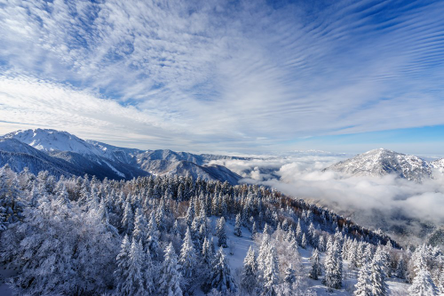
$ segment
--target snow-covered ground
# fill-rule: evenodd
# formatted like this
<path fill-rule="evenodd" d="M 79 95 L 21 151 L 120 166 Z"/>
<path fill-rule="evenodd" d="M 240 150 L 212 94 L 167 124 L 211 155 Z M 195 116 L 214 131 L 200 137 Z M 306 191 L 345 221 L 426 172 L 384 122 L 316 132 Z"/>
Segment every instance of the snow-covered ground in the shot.
<path fill-rule="evenodd" d="M 14 275 L 15 274 L 13 271 L 6 269 L 4 269 L 1 265 L 0 267 L 0 296 L 12 296 L 13 294 L 13 293 L 10 287 L 5 283 L 5 279 Z"/>

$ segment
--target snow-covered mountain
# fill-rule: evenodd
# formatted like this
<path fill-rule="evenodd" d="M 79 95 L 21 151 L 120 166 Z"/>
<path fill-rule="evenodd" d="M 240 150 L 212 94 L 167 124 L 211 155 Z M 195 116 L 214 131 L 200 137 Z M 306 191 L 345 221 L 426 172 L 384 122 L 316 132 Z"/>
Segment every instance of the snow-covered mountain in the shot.
<path fill-rule="evenodd" d="M 443 158 L 433 161 L 430 163 L 432 167 L 442 173 L 444 173 L 444 158 Z"/>
<path fill-rule="evenodd" d="M 420 182 L 425 179 L 432 177 L 432 170 L 436 167 L 425 160 L 419 157 L 412 155 L 408 155 L 381 148 L 372 150 L 343 161 L 337 163 L 323 170 L 331 170 L 355 176 L 381 176 L 389 174 L 394 174 L 398 177 L 413 181 Z"/>
<path fill-rule="evenodd" d="M 207 180 L 214 180 L 227 181 L 231 184 L 236 184 L 241 177 L 224 167 L 215 165 L 208 166 L 209 161 L 222 159 L 233 158 L 228 156 L 212 155 L 206 154 L 200 155 L 183 152 L 177 152 L 169 150 L 144 150 L 117 147 L 96 141 L 90 140 L 85 141 L 67 132 L 48 129 L 32 129 L 12 132 L 2 137 L 3 141 L 7 141 L 8 145 L 0 146 L 0 151 L 7 151 L 11 150 L 15 153 L 29 154 L 33 155 L 38 152 L 40 158 L 49 163 L 62 162 L 66 168 L 63 172 L 76 175 L 87 173 L 102 178 L 107 177 L 113 179 L 131 179 L 138 176 L 175 174 L 184 176 L 189 175 Z M 16 169 L 25 167 L 29 157 L 20 161 L 16 156 L 14 163 L 21 163 Z M 6 164 L 9 158 L 3 156 L 3 161 L 0 161 L 0 165 Z M 62 172 L 53 172 L 59 176 Z M 12 145 L 16 148 L 5 148 Z M 45 160 L 42 155 L 46 156 Z"/>

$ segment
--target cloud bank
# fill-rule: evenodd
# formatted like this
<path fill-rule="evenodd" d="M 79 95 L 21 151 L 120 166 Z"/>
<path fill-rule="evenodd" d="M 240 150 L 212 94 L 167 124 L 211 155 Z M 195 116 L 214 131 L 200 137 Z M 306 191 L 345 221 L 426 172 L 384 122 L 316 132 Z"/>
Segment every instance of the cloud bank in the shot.
<path fill-rule="evenodd" d="M 227 167 L 244 176 L 246 181 L 271 186 L 289 195 L 299 198 L 303 198 L 329 207 L 349 217 L 354 221 L 364 226 L 383 229 L 396 237 L 402 237 L 401 228 L 405 231 L 410 231 L 416 236 L 420 237 L 425 235 L 423 225 L 444 226 L 444 174 L 436 172 L 435 179 L 427 180 L 420 184 L 402 179 L 398 179 L 391 175 L 380 177 L 351 177 L 332 171 L 322 172 L 322 169 L 339 160 L 343 160 L 347 156 L 327 155 L 294 155 L 290 157 L 252 160 L 249 167 L 248 161 L 229 160 L 224 163 Z M 273 167 L 273 174 L 266 170 Z M 263 175 L 260 170 L 265 171 Z"/>

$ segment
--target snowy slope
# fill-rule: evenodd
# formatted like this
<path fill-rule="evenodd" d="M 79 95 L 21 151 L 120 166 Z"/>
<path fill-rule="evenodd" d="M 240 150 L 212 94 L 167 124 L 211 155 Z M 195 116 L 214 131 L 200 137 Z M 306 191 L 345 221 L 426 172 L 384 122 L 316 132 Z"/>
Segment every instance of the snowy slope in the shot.
<path fill-rule="evenodd" d="M 431 162 L 430 165 L 435 169 L 442 173 L 444 173 L 444 158 L 442 158 Z"/>
<path fill-rule="evenodd" d="M 47 152 L 54 151 L 68 151 L 77 153 L 82 155 L 97 156 L 105 156 L 102 150 L 91 144 L 67 132 L 48 129 L 30 129 L 28 130 L 20 130 L 5 135 L 4 138 L 15 139 L 23 143 L 25 143 L 36 149 Z"/>
<path fill-rule="evenodd" d="M 394 174 L 401 178 L 419 182 L 424 179 L 431 178 L 432 176 L 432 165 L 423 159 L 413 155 L 408 155 L 381 148 L 362 153 L 352 158 L 337 163 L 325 169 L 326 170 L 336 171 L 355 176 L 381 176 L 389 174 Z"/>
<path fill-rule="evenodd" d="M 39 152 L 39 158 L 43 153 L 51 158 L 45 160 L 51 162 L 56 158 L 71 164 L 74 168 L 68 169 L 75 175 L 87 173 L 102 178 L 107 177 L 113 179 L 129 179 L 150 174 L 160 175 L 175 174 L 184 176 L 189 175 L 195 178 L 199 177 L 206 180 L 212 180 L 227 181 L 231 184 L 237 184 L 241 177 L 223 166 L 217 165 L 207 165 L 211 160 L 228 159 L 233 159 L 233 157 L 206 154 L 200 155 L 183 152 L 177 152 L 169 150 L 151 150 L 143 151 L 138 149 L 122 148 L 91 140 L 83 140 L 67 132 L 48 129 L 31 129 L 12 132 L 2 137 L 6 140 L 12 140 L 18 143 L 27 144 L 13 150 L 16 152 L 20 151 L 25 154 Z M 22 168 L 27 165 L 16 166 L 16 169 Z M 3 162 L 7 162 L 8 157 L 3 157 Z"/>

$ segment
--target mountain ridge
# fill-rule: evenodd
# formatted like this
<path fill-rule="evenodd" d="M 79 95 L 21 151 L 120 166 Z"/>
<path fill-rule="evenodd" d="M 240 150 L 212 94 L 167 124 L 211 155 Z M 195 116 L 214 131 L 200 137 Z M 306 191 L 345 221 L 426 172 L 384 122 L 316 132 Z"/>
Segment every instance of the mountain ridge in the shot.
<path fill-rule="evenodd" d="M 322 170 L 325 171 L 335 171 L 354 176 L 382 176 L 392 174 L 396 175 L 397 177 L 417 182 L 421 182 L 426 179 L 433 178 L 434 170 L 444 171 L 444 159 L 441 159 L 429 162 L 418 156 L 405 154 L 382 148 L 380 148 L 371 150 L 334 164 Z"/>
<path fill-rule="evenodd" d="M 168 149 L 146 150 L 119 147 L 92 140 L 84 140 L 65 131 L 59 131 L 51 129 L 30 129 L 28 130 L 20 130 L 9 133 L 0 138 L 4 142 L 2 150 L 16 153 L 27 152 L 32 155 L 36 154 L 47 162 L 48 167 L 56 166 L 61 161 L 67 168 L 64 173 L 77 175 L 86 174 L 96 175 L 100 180 L 105 177 L 113 179 L 130 179 L 141 176 L 154 175 L 190 175 L 196 178 L 199 177 L 209 180 L 227 181 L 231 184 L 236 184 L 242 178 L 237 174 L 222 166 L 208 164 L 212 160 L 234 158 L 228 156 L 205 154 L 199 155 L 186 152 L 176 152 Z M 11 156 L 2 158 L 0 165 L 4 165 L 9 158 L 15 165 L 15 169 L 24 168 L 24 164 L 18 165 L 20 161 L 15 153 L 13 161 Z M 60 175 L 62 171 L 53 169 Z M 45 167 L 41 164 L 33 167 Z M 29 156 L 25 159 L 29 162 Z"/>

